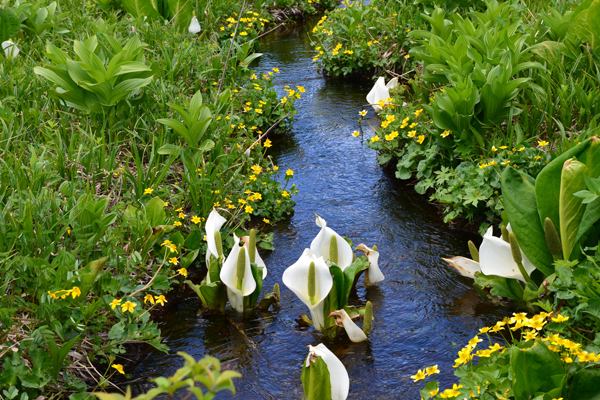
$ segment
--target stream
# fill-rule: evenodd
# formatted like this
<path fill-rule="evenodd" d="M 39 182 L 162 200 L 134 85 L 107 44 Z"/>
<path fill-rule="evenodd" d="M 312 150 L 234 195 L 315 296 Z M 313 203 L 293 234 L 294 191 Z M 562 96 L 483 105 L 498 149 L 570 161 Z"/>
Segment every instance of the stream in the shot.
<path fill-rule="evenodd" d="M 283 86 L 304 86 L 306 91 L 296 103 L 298 114 L 292 130 L 281 137 L 272 137 L 274 161 L 284 170 L 293 169 L 294 182 L 299 189 L 294 216 L 274 226 L 274 252 L 261 251 L 269 272 L 262 294 L 268 293 L 276 281 L 281 287 L 281 303 L 273 310 L 241 320 L 232 311 L 226 316 L 199 315 L 200 302 L 194 293 L 169 309 L 160 320 L 165 343 L 172 349 L 168 355 L 152 350 L 132 371 L 134 392 L 153 388 L 150 378 L 172 375 L 184 362 L 175 352 L 184 350 L 198 360 L 207 354 L 221 359 L 224 366 L 240 372 L 244 377 L 234 380 L 238 399 L 302 399 L 300 376 L 308 345 L 326 344 L 344 364 L 350 376 L 350 399 L 418 399 L 424 382 L 413 383 L 410 377 L 420 368 L 437 364 L 441 372 L 437 377 L 442 390 L 456 382 L 452 366 L 458 350 L 483 327 L 505 316 L 507 311 L 485 303 L 471 286 L 471 281 L 458 275 L 439 258 L 457 255 L 468 256 L 467 241 L 473 236 L 445 225 L 435 208 L 409 186 L 405 186 L 378 166 L 375 153 L 351 134 L 359 128 L 357 116 L 373 83 L 359 80 L 326 80 L 315 68 L 308 34 L 312 25 L 306 24 L 291 31 L 272 33 L 262 40 L 262 56 L 256 71 L 263 73 L 279 67 L 275 80 L 280 95 L 284 95 Z M 325 219 L 329 227 L 357 244 L 378 245 L 379 261 L 385 280 L 367 288 L 361 278 L 351 304 L 363 306 L 369 299 L 374 305 L 373 329 L 367 342 L 353 344 L 344 334 L 329 342 L 312 328 L 300 327 L 295 320 L 309 309 L 280 281 L 284 270 L 296 261 L 318 233 L 314 213 Z M 372 125 L 378 124 L 378 118 L 370 107 L 367 118 Z M 222 392 L 217 399 L 233 398 L 229 392 Z"/>

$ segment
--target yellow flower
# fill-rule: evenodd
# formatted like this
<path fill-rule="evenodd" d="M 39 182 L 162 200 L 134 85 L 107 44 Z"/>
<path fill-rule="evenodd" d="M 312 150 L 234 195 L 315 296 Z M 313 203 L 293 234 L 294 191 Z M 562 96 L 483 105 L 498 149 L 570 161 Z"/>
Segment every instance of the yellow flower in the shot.
<path fill-rule="evenodd" d="M 353 137 L 356 137 L 360 135 L 360 132 L 357 130 L 356 130 L 352 133 Z"/>
<path fill-rule="evenodd" d="M 438 394 L 439 392 L 439 388 L 436 388 L 436 389 L 429 391 L 429 395 L 432 396 L 434 396 Z"/>
<path fill-rule="evenodd" d="M 251 214 L 253 212 L 253 208 L 249 205 L 246 205 L 245 208 L 245 212 Z"/>
<path fill-rule="evenodd" d="M 279 69 L 277 68 L 273 68 L 272 70 L 276 73 L 280 73 Z"/>
<path fill-rule="evenodd" d="M 285 189 L 282 193 L 282 198 L 283 196 L 285 198 L 290 197 L 290 195 Z"/>
<path fill-rule="evenodd" d="M 415 122 L 413 123 L 409 126 L 411 129 L 417 126 L 419 124 Z"/>
<path fill-rule="evenodd" d="M 359 112 L 360 117 L 361 116 L 363 116 L 367 115 L 367 111 L 365 110 L 363 110 Z"/>
<path fill-rule="evenodd" d="M 169 259 L 169 261 L 171 264 L 178 265 L 179 262 L 177 258 L 175 257 L 173 257 Z"/>
<path fill-rule="evenodd" d="M 403 57 L 406 59 L 410 58 L 410 54 L 409 56 L 408 54 Z"/>
<path fill-rule="evenodd" d="M 153 295 L 149 294 L 147 294 L 144 299 L 144 304 L 147 304 L 145 303 L 150 302 L 151 304 L 155 304 L 154 298 Z"/>
<path fill-rule="evenodd" d="M 417 143 L 422 144 L 425 138 L 425 136 L 424 135 L 420 135 L 417 140 Z"/>
<path fill-rule="evenodd" d="M 381 123 L 381 127 L 383 128 L 387 128 L 389 124 L 389 122 L 388 121 L 384 121 Z"/>
<path fill-rule="evenodd" d="M 492 146 L 491 151 L 496 152 L 498 149 L 494 146 Z"/>
<path fill-rule="evenodd" d="M 115 310 L 115 307 L 121 304 L 121 300 L 119 299 L 113 299 L 113 301 L 109 304 L 113 310 L 114 308 Z"/>
<path fill-rule="evenodd" d="M 570 317 L 566 317 L 560 314 L 558 314 L 557 317 L 553 317 L 550 319 L 554 322 L 561 323 L 559 322 L 564 322 L 570 319 L 568 318 Z"/>
<path fill-rule="evenodd" d="M 123 371 L 123 366 L 120 364 L 112 364 L 111 366 L 116 369 L 119 373 L 124 374 L 125 374 L 124 369 Z"/>
<path fill-rule="evenodd" d="M 157 304 L 159 304 L 164 305 L 164 304 L 166 301 L 165 297 L 163 296 L 165 295 L 161 295 L 155 298 Z"/>
<path fill-rule="evenodd" d="M 372 143 L 373 142 L 377 142 L 379 140 L 379 136 L 375 136 L 370 139 Z"/>
<path fill-rule="evenodd" d="M 300 86 L 296 86 L 296 87 L 300 93 L 304 93 L 306 91 L 304 87 Z"/>
<path fill-rule="evenodd" d="M 81 295 L 81 293 L 80 289 L 76 286 L 72 288 L 71 293 L 73 299 Z"/>
<path fill-rule="evenodd" d="M 148 188 L 144 190 L 144 195 L 148 195 L 152 193 L 154 189 L 150 188 Z"/>
<path fill-rule="evenodd" d="M 262 171 L 262 167 L 260 167 L 260 166 L 256 164 L 251 167 L 253 174 L 259 175 Z"/>
<path fill-rule="evenodd" d="M 121 306 L 122 308 L 122 312 L 128 311 L 131 313 L 133 313 L 134 308 L 138 305 L 129 301 L 128 301 L 122 305 Z"/>
<path fill-rule="evenodd" d="M 181 222 L 177 221 L 176 221 L 172 224 L 175 226 L 181 226 L 182 224 Z"/>
<path fill-rule="evenodd" d="M 416 130 L 413 130 L 408 132 L 408 136 L 412 138 L 415 137 L 416 133 Z"/>
<path fill-rule="evenodd" d="M 286 176 L 293 176 L 294 173 L 293 170 L 289 169 L 286 171 Z"/>
<path fill-rule="evenodd" d="M 417 373 L 409 378 L 413 379 L 415 383 L 416 382 L 420 380 L 423 380 L 426 376 L 426 375 L 424 371 L 419 369 Z"/>
<path fill-rule="evenodd" d="M 179 273 L 179 274 L 185 276 L 183 277 L 187 277 L 187 269 L 185 268 L 181 268 L 176 271 Z"/>
<path fill-rule="evenodd" d="M 526 148 L 523 146 L 521 147 L 516 151 L 522 152 L 520 151 L 522 151 Z"/>
<path fill-rule="evenodd" d="M 270 224 L 270 221 L 268 219 L 264 218 L 263 217 L 263 222 L 267 223 L 265 224 Z"/>
<path fill-rule="evenodd" d="M 181 213 L 177 216 L 181 219 L 184 219 L 186 216 L 186 214 L 182 213 Z"/>
<path fill-rule="evenodd" d="M 281 102 L 285 104 L 287 102 L 287 98 L 286 97 L 282 97 L 284 98 L 281 98 Z"/>
<path fill-rule="evenodd" d="M 426 374 L 429 375 L 440 373 L 440 372 L 437 365 L 434 365 L 434 366 L 426 368 Z"/>
<path fill-rule="evenodd" d="M 192 217 L 191 221 L 193 222 L 191 223 L 197 224 L 201 222 L 201 218 L 197 216 L 193 216 L 195 217 Z"/>
<path fill-rule="evenodd" d="M 270 139 L 266 139 L 263 145 L 265 148 L 269 148 L 272 147 L 272 141 L 271 143 Z"/>
<path fill-rule="evenodd" d="M 502 165 L 508 165 L 510 162 L 510 160 L 507 160 L 503 162 L 502 161 Z"/>
<path fill-rule="evenodd" d="M 550 143 L 546 141 L 538 141 L 538 145 L 541 147 L 544 147 L 548 145 Z"/>
<path fill-rule="evenodd" d="M 476 336 L 469 340 L 468 345 L 472 347 L 474 347 L 478 344 L 476 343 L 482 342 L 482 338 L 481 340 L 478 336 Z"/>

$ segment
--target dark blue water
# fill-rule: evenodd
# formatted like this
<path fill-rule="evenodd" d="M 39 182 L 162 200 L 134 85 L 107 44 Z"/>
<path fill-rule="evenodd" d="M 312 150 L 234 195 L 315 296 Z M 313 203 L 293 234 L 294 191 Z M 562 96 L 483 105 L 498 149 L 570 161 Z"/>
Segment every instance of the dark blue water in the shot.
<path fill-rule="evenodd" d="M 350 377 L 350 399 L 418 399 L 423 383 L 413 383 L 409 377 L 420 368 L 437 364 L 442 372 L 438 376 L 443 389 L 455 381 L 452 367 L 457 352 L 481 327 L 499 320 L 506 312 L 484 303 L 470 286 L 472 281 L 461 277 L 447 266 L 439 257 L 468 255 L 466 241 L 471 237 L 446 225 L 426 198 L 415 194 L 410 186 L 405 187 L 378 166 L 375 153 L 367 148 L 351 133 L 359 127 L 357 118 L 372 83 L 349 80 L 326 80 L 316 70 L 312 61 L 314 53 L 308 42 L 309 26 L 289 32 L 281 32 L 268 36 L 262 43 L 263 56 L 257 70 L 263 73 L 277 67 L 281 71 L 275 81 L 282 96 L 284 85 L 305 87 L 306 91 L 296 103 L 299 112 L 292 131 L 280 138 L 274 138 L 273 157 L 283 170 L 291 169 L 295 172 L 293 181 L 300 190 L 294 216 L 274 228 L 276 249 L 272 253 L 260 252 L 270 270 L 262 292 L 267 293 L 276 281 L 281 285 L 281 304 L 276 310 L 241 321 L 232 313 L 227 316 L 198 316 L 200 302 L 194 295 L 171 308 L 162 327 L 166 343 L 171 349 L 171 354 L 152 353 L 131 373 L 138 378 L 136 390 L 151 388 L 149 378 L 169 375 L 184 364 L 176 352 L 184 351 L 198 359 L 208 354 L 223 360 L 223 364 L 242 373 L 243 377 L 236 380 L 237 399 L 302 399 L 301 367 L 307 353 L 306 345 L 324 342 L 322 336 L 311 328 L 301 328 L 294 320 L 308 309 L 280 282 L 283 271 L 296 261 L 320 230 L 315 224 L 314 212 L 327 220 L 328 225 L 339 233 L 352 239 L 355 244 L 377 245 L 381 254 L 380 265 L 386 279 L 375 287 L 366 288 L 362 280 L 352 301 L 359 306 L 370 300 L 374 306 L 373 330 L 367 343 L 354 344 L 344 336 L 325 344 L 344 362 Z M 378 119 L 370 109 L 371 124 L 376 124 Z M 218 398 L 231 398 L 228 394 Z"/>

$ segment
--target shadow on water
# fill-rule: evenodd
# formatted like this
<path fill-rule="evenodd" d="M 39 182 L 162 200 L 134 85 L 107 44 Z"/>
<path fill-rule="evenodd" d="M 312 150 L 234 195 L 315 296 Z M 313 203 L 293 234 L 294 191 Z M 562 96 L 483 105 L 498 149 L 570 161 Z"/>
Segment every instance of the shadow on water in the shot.
<path fill-rule="evenodd" d="M 322 336 L 311 328 L 300 327 L 294 320 L 308 309 L 280 282 L 283 271 L 297 259 L 319 231 L 313 213 L 319 213 L 336 232 L 353 239 L 354 244 L 379 245 L 381 268 L 387 278 L 377 286 L 367 288 L 359 281 L 355 303 L 364 304 L 368 298 L 374 305 L 375 319 L 371 336 L 367 343 L 353 344 L 345 336 L 324 343 L 344 362 L 350 376 L 350 399 L 418 399 L 421 386 L 409 378 L 418 368 L 438 364 L 441 372 L 438 378 L 444 388 L 455 381 L 452 370 L 456 352 L 483 326 L 494 322 L 508 312 L 485 304 L 470 286 L 470 281 L 459 276 L 439 259 L 444 256 L 468 255 L 466 241 L 471 238 L 467 233 L 451 229 L 443 223 L 436 209 L 409 187 L 403 187 L 377 166 L 376 155 L 350 134 L 358 128 L 357 118 L 371 85 L 369 81 L 326 80 L 316 71 L 312 61 L 314 54 L 305 28 L 270 35 L 262 41 L 263 56 L 256 70 L 263 73 L 278 67 L 281 72 L 275 77 L 281 96 L 285 85 L 306 87 L 306 92 L 296 104 L 299 112 L 292 131 L 285 136 L 274 139 L 274 159 L 281 168 L 294 170 L 294 181 L 300 191 L 294 215 L 286 222 L 275 227 L 275 251 L 263 255 L 269 269 L 266 288 L 277 282 L 282 286 L 282 301 L 276 310 L 240 321 L 233 313 L 225 316 L 198 315 L 199 301 L 194 297 L 184 300 L 162 317 L 165 342 L 171 349 L 169 356 L 154 351 L 131 373 L 145 383 L 136 383 L 135 391 L 151 388 L 149 378 L 171 374 L 183 364 L 175 351 L 185 351 L 197 359 L 208 354 L 223 360 L 223 364 L 242 373 L 243 377 L 235 381 L 239 399 L 302 399 L 300 375 L 308 344 L 315 345 L 323 341 Z M 368 117 L 377 121 L 370 109 Z M 230 393 L 217 398 L 231 398 Z"/>

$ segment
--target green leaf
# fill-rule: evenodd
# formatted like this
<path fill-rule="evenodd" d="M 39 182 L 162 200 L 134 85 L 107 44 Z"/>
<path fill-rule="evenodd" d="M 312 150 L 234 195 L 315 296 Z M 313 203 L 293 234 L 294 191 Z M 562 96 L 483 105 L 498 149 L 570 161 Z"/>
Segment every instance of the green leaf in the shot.
<path fill-rule="evenodd" d="M 158 197 L 154 197 L 146 204 L 145 209 L 145 216 L 146 220 L 152 228 L 154 228 L 165 223 L 166 218 L 166 214 L 164 210 L 164 202 Z"/>
<path fill-rule="evenodd" d="M 184 149 L 179 146 L 174 145 L 170 144 L 166 144 L 164 145 L 157 150 L 158 154 L 165 155 L 173 155 L 171 154 L 181 155 Z"/>
<path fill-rule="evenodd" d="M 256 283 L 255 289 L 252 294 L 244 297 L 244 309 L 250 309 L 256 305 L 260 296 L 262 290 L 263 282 L 263 267 L 258 267 L 255 263 L 251 263 L 251 267 L 253 278 Z"/>
<path fill-rule="evenodd" d="M 81 294 L 79 297 L 80 299 L 84 299 L 89 291 L 97 276 L 99 272 L 103 269 L 105 264 L 109 257 L 107 256 L 100 259 L 92 261 L 85 267 L 85 270 L 90 271 L 83 275 L 81 285 Z"/>
<path fill-rule="evenodd" d="M 560 234 L 563 250 L 564 259 L 569 260 L 574 247 L 576 239 L 585 209 L 581 198 L 574 196 L 577 191 L 585 190 L 586 186 L 584 177 L 588 169 L 586 165 L 574 159 L 570 159 L 565 162 L 562 172 L 559 205 Z"/>
<path fill-rule="evenodd" d="M 487 287 L 491 289 L 490 293 L 495 296 L 511 298 L 519 303 L 522 303 L 523 295 L 523 290 L 518 280 L 492 275 L 485 275 L 477 272 L 475 280 L 476 284 L 483 288 Z"/>
<path fill-rule="evenodd" d="M 5 6 L 0 6 L 0 42 L 3 42 L 9 39 L 15 39 L 21 29 L 21 25 L 18 17 L 12 8 Z"/>
<path fill-rule="evenodd" d="M 600 400 L 600 385 L 598 384 L 600 381 L 600 369 L 582 369 L 574 376 L 568 398 L 573 399 Z"/>
<path fill-rule="evenodd" d="M 127 12 L 133 15 L 136 19 L 143 16 L 152 17 L 159 17 L 160 15 L 157 9 L 154 8 L 152 1 L 148 0 L 122 0 L 123 6 Z"/>
<path fill-rule="evenodd" d="M 170 18 L 175 18 L 174 22 L 176 27 L 180 30 L 187 30 L 190 24 L 192 17 L 193 10 L 192 7 L 192 2 L 187 0 L 168 0 L 168 5 L 170 13 Z"/>
<path fill-rule="evenodd" d="M 225 298 L 224 285 L 220 282 L 212 282 L 208 285 L 204 280 L 201 285 L 195 285 L 190 280 L 184 281 L 190 288 L 196 292 L 205 308 L 211 311 L 223 311 L 225 308 Z"/>
<path fill-rule="evenodd" d="M 330 375 L 326 364 L 321 357 L 316 357 L 316 359 L 307 366 L 304 360 L 303 365 L 301 378 L 304 394 L 304 399 L 309 400 L 331 400 L 331 386 Z"/>
<path fill-rule="evenodd" d="M 535 191 L 536 182 L 532 177 L 517 170 L 509 165 L 504 171 L 502 175 L 502 191 L 506 213 L 512 229 L 517 237 L 520 246 L 523 252 L 536 268 L 546 275 L 553 274 L 553 258 L 547 247 L 543 226 L 538 217 L 537 201 Z"/>
<path fill-rule="evenodd" d="M 543 168 L 536 180 L 535 187 L 536 198 L 538 211 L 541 223 L 543 223 L 547 217 L 551 219 L 558 231 L 560 232 L 559 204 L 561 176 L 564 163 L 569 159 L 575 157 L 579 158 L 581 154 L 585 152 L 590 147 L 590 139 L 587 139 L 578 145 L 562 154 L 556 158 Z"/>
<path fill-rule="evenodd" d="M 369 267 L 369 262 L 363 255 L 354 261 L 351 265 L 344 269 L 343 273 L 344 277 L 344 283 L 342 295 L 341 300 L 343 300 L 339 306 L 340 308 L 345 307 L 348 303 L 348 299 L 350 295 L 351 290 L 355 282 L 359 275 Z"/>
<path fill-rule="evenodd" d="M 580 240 L 599 219 L 600 221 L 600 197 L 596 197 L 592 202 L 585 204 L 585 211 L 582 217 L 580 226 L 575 239 L 575 243 L 578 243 Z"/>
<path fill-rule="evenodd" d="M 564 371 L 561 363 L 556 354 L 551 351 L 543 344 L 536 342 L 531 348 L 525 349 L 520 349 L 516 347 L 511 348 L 510 361 L 513 373 L 513 389 L 517 400 L 532 398 L 537 391 L 546 392 L 555 388 L 555 376 L 563 375 Z"/>

